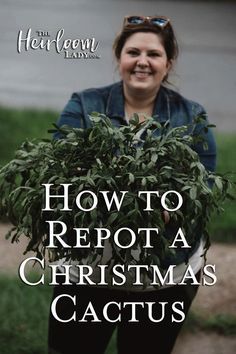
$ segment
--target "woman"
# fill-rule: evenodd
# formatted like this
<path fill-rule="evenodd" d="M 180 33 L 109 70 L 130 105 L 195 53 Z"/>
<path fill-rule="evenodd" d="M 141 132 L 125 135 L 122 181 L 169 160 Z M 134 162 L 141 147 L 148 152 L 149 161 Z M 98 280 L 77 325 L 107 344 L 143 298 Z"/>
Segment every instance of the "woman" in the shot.
<path fill-rule="evenodd" d="M 163 16 L 127 16 L 124 20 L 123 28 L 114 41 L 114 53 L 117 60 L 121 81 L 106 87 L 91 89 L 78 93 L 74 93 L 61 115 L 58 124 L 87 128 L 90 124 L 88 115 L 95 111 L 106 114 L 115 126 L 127 124 L 134 113 L 138 113 L 140 121 L 144 121 L 146 116 L 152 116 L 158 121 L 164 124 L 168 119 L 172 127 L 180 126 L 192 123 L 194 118 L 199 115 L 205 115 L 204 109 L 198 104 L 183 97 L 178 93 L 165 87 L 169 73 L 173 66 L 178 54 L 178 47 L 173 29 L 169 19 Z M 56 286 L 54 292 L 54 299 L 61 294 L 67 294 L 71 296 L 78 296 L 77 312 L 79 320 L 72 321 L 65 323 L 58 321 L 51 315 L 49 325 L 49 353 L 78 354 L 97 354 L 104 353 L 114 330 L 117 326 L 117 346 L 119 354 L 134 353 L 156 353 L 164 354 L 171 353 L 176 339 L 184 321 L 173 319 L 173 304 L 184 303 L 184 314 L 183 318 L 184 320 L 199 286 L 188 284 L 184 286 L 176 285 L 158 290 L 151 286 L 147 287 L 146 291 L 134 289 L 130 287 L 115 289 L 92 286 L 60 285 Z M 171 264 L 176 264 L 175 280 L 181 279 L 185 268 L 186 252 L 198 280 L 202 264 L 204 243 L 201 239 L 192 249 L 178 254 L 174 259 L 167 260 L 166 267 Z M 120 304 L 129 303 L 136 303 L 135 314 L 137 321 L 129 321 L 133 306 L 122 306 L 118 309 L 121 314 L 121 321 L 100 321 L 82 322 L 83 314 L 90 301 L 93 305 L 98 319 L 103 318 L 103 310 L 105 305 L 112 301 Z M 193 147 L 199 155 L 201 161 L 208 170 L 215 170 L 215 164 L 216 152 L 214 139 L 210 130 L 204 134 L 208 145 L 208 150 L 204 150 L 200 143 Z M 152 321 L 144 315 L 143 307 L 139 303 L 157 303 L 156 314 L 161 312 L 165 308 L 165 315 L 161 321 Z M 57 309 L 63 318 L 68 319 L 74 311 L 75 304 L 71 302 L 57 303 Z M 117 308 L 113 307 L 109 314 L 110 318 L 118 318 Z M 77 283 L 77 275 L 72 266 L 71 273 L 72 282 Z M 168 230 L 168 214 L 164 214 L 165 220 Z M 94 315 L 91 309 L 90 316 L 94 319 Z M 196 131 L 203 126 L 197 125 Z"/>

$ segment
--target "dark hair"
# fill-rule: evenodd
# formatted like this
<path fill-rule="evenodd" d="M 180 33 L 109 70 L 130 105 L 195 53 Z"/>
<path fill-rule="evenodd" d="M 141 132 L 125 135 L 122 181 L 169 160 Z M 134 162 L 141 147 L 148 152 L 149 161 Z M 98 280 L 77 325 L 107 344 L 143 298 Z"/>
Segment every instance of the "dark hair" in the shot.
<path fill-rule="evenodd" d="M 174 31 L 170 23 L 163 29 L 153 25 L 149 24 L 144 24 L 142 25 L 138 25 L 134 27 L 127 26 L 122 29 L 120 33 L 116 37 L 113 44 L 113 51 L 115 56 L 119 61 L 121 54 L 121 52 L 128 38 L 135 33 L 142 32 L 151 32 L 157 34 L 161 39 L 166 52 L 167 58 L 169 60 L 176 60 L 179 52 L 178 45 Z M 167 75 L 163 81 L 167 81 Z"/>

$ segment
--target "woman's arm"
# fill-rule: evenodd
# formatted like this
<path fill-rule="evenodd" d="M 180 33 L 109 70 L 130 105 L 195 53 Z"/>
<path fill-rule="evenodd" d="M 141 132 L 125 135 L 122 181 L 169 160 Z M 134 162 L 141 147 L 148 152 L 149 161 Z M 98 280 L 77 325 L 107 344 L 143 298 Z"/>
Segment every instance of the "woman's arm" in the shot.
<path fill-rule="evenodd" d="M 70 99 L 63 110 L 56 124 L 60 127 L 64 125 L 66 125 L 75 128 L 84 128 L 85 124 L 85 116 L 84 111 L 79 94 L 75 93 L 73 93 Z M 53 137 L 57 139 L 61 138 L 61 136 L 60 132 L 56 132 Z"/>

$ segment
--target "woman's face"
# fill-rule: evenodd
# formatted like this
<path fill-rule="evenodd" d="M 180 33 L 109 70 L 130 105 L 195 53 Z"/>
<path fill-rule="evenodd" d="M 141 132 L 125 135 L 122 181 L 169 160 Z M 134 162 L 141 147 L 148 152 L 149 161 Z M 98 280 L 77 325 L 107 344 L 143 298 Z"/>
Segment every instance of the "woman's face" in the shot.
<path fill-rule="evenodd" d="M 171 63 L 167 58 L 166 52 L 160 37 L 156 34 L 151 32 L 137 32 L 130 36 L 126 41 L 121 53 L 120 59 L 118 61 L 119 70 L 121 78 L 123 81 L 125 91 L 131 94 L 145 93 L 152 94 L 156 94 L 164 78 L 170 69 L 171 67 Z"/>

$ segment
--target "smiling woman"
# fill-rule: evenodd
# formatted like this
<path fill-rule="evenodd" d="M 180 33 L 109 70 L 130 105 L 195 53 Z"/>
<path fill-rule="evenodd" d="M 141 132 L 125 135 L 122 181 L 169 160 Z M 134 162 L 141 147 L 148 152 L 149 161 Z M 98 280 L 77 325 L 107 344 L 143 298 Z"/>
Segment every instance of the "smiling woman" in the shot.
<path fill-rule="evenodd" d="M 142 120 L 145 120 L 144 112 L 151 116 L 156 95 L 164 79 L 167 75 L 171 67 L 171 61 L 167 59 L 166 52 L 160 37 L 153 33 L 147 32 L 146 33 L 138 32 L 128 38 L 121 52 L 120 58 L 118 60 L 120 74 L 123 80 L 123 87 L 126 100 L 125 106 L 128 117 L 131 117 L 138 110 L 143 113 L 142 116 Z M 138 99 L 142 96 L 142 100 Z M 136 102 L 138 100 L 138 108 Z"/>
<path fill-rule="evenodd" d="M 164 17 L 149 17 L 145 18 L 141 16 L 127 16 L 124 20 L 124 27 L 122 31 L 117 37 L 113 46 L 114 51 L 118 64 L 120 75 L 123 80 L 123 86 L 125 98 L 125 108 L 126 118 L 130 118 L 135 113 L 140 113 L 140 121 L 145 120 L 145 115 L 152 115 L 156 97 L 162 83 L 166 81 L 174 60 L 178 57 L 178 46 L 172 28 L 168 19 Z"/>
<path fill-rule="evenodd" d="M 106 87 L 88 89 L 81 92 L 74 93 L 62 113 L 58 121 L 58 126 L 68 125 L 73 127 L 87 129 L 92 125 L 89 117 L 93 112 L 97 112 L 108 117 L 114 126 L 119 127 L 130 124 L 130 118 L 134 115 L 141 122 L 151 116 L 166 129 L 192 125 L 193 135 L 200 132 L 208 148 L 200 141 L 192 146 L 205 168 L 210 171 L 215 170 L 216 151 L 214 138 L 210 129 L 206 129 L 207 122 L 206 113 L 203 107 L 197 103 L 187 99 L 178 93 L 165 87 L 169 73 L 178 55 L 178 46 L 170 20 L 163 16 L 126 16 L 121 31 L 116 37 L 113 45 L 113 49 L 118 65 L 121 81 Z M 72 321 L 68 324 L 61 323 L 51 314 L 49 324 L 49 353 L 56 353 L 68 354 L 79 353 L 100 354 L 104 353 L 114 330 L 117 325 L 117 342 L 118 354 L 137 353 L 143 353 L 170 354 L 184 322 L 172 322 L 169 315 L 165 316 L 162 322 L 155 323 L 145 320 L 142 315 L 142 309 L 137 308 L 137 315 L 141 320 L 134 324 L 125 320 L 130 316 L 128 311 L 123 305 L 128 301 L 143 303 L 150 301 L 163 301 L 166 305 L 166 314 L 171 314 L 174 303 L 184 303 L 183 318 L 185 319 L 198 288 L 197 284 L 174 285 L 166 288 L 157 289 L 153 286 L 146 291 L 142 289 L 136 291 L 126 286 L 121 286 L 118 290 L 108 286 L 71 286 L 65 287 L 65 278 L 63 274 L 59 276 L 61 285 L 56 285 L 52 302 L 57 298 L 66 294 L 73 299 L 78 298 L 80 303 L 84 303 L 86 309 L 91 300 L 94 305 L 90 312 L 95 311 L 98 315 L 102 313 L 105 304 L 119 298 L 121 317 L 121 322 L 115 325 L 111 323 L 104 322 L 94 323 L 93 319 L 88 323 Z M 203 255 L 206 242 L 199 232 L 191 248 L 177 250 L 173 259 L 166 259 L 166 269 L 171 265 L 178 267 L 180 280 L 185 276 L 182 270 L 188 259 L 188 265 L 194 269 L 193 276 L 199 280 L 204 264 Z M 165 210 L 165 237 L 167 238 L 178 230 L 180 225 L 173 224 L 169 212 Z M 62 260 L 61 265 L 69 266 L 70 280 L 75 284 L 80 282 L 77 264 Z M 63 318 L 68 318 L 72 315 L 66 305 L 61 308 Z M 144 144 L 146 134 L 157 134 L 143 129 L 139 133 Z M 59 129 L 54 138 L 61 138 Z M 109 245 L 104 251 L 109 252 Z M 165 163 L 168 169 L 168 158 Z M 89 264 L 85 258 L 84 264 Z M 96 264 L 94 270 L 100 267 Z M 196 117 L 203 119 L 196 121 Z M 114 256 L 111 251 L 110 258 Z"/>

